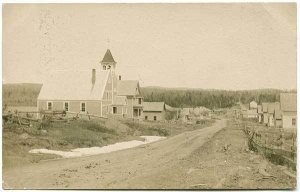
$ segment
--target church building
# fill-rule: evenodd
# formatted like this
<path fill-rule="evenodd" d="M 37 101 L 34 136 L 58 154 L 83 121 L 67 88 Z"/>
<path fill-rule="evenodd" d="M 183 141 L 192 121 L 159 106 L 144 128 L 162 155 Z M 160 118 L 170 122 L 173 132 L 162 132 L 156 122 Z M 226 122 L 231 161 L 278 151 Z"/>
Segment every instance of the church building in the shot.
<path fill-rule="evenodd" d="M 122 80 L 120 75 L 116 74 L 116 63 L 109 49 L 105 53 L 100 65 L 93 69 L 80 71 L 76 70 L 71 71 L 59 71 L 52 74 L 48 81 L 44 83 L 38 96 L 37 105 L 39 111 L 65 111 L 68 113 L 88 114 L 101 117 L 111 117 L 128 118 L 141 119 L 143 111 L 143 97 L 141 96 L 139 82 L 136 80 Z"/>

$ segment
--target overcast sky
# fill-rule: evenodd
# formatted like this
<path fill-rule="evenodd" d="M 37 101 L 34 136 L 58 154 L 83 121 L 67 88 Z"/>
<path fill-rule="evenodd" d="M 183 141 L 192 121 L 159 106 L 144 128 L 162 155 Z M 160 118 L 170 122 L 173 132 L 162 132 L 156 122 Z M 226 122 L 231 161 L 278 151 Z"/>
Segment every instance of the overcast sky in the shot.
<path fill-rule="evenodd" d="M 26 83 L 31 82 L 42 83 L 54 72 L 58 70 L 90 70 L 94 68 L 100 69 L 100 62 L 108 46 L 117 62 L 117 67 L 123 79 L 139 79 L 141 86 L 185 87 L 196 88 L 235 89 L 278 88 L 285 89 L 296 88 L 297 67 L 296 60 L 296 4 L 230 4 L 90 4 L 81 4 L 7 5 L 3 5 L 3 83 Z"/>

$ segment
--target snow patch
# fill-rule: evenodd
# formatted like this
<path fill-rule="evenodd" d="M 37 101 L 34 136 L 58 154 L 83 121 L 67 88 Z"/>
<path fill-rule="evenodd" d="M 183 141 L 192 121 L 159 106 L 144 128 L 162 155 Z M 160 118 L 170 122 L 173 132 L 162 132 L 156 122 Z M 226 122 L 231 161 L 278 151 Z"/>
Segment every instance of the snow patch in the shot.
<path fill-rule="evenodd" d="M 61 156 L 64 158 L 68 158 L 86 156 L 108 153 L 125 149 L 136 147 L 145 144 L 151 143 L 160 140 L 164 139 L 167 137 L 153 136 L 142 136 L 140 137 L 145 139 L 145 141 L 141 141 L 135 140 L 125 142 L 121 142 L 110 145 L 109 145 L 102 147 L 79 148 L 73 149 L 70 151 L 60 151 L 56 150 L 40 149 L 33 149 L 28 152 L 31 153 L 36 153 L 53 154 Z"/>

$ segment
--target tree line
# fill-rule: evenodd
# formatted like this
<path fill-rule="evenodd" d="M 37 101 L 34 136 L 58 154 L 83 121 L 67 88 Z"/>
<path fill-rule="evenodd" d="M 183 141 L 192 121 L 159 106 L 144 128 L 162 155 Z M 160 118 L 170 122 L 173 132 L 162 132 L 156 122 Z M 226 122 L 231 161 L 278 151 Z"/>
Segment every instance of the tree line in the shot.
<path fill-rule="evenodd" d="M 215 90 L 193 89 L 185 89 L 153 87 L 144 87 L 140 89 L 144 97 L 144 101 L 153 102 L 163 101 L 169 105 L 180 108 L 187 107 L 191 107 L 202 106 L 206 107 L 210 109 L 222 108 L 226 108 L 231 107 L 235 105 L 239 102 L 246 104 L 254 100 L 260 104 L 263 102 L 272 102 L 279 101 L 281 92 L 288 92 L 283 90 L 273 89 L 245 90 L 241 91 Z M 295 90 L 289 90 L 289 91 L 295 92 Z"/>
<path fill-rule="evenodd" d="M 142 87 L 141 90 L 142 96 L 144 97 L 144 101 L 153 102 L 163 101 L 167 104 L 173 107 L 183 108 L 184 107 L 192 107 L 203 106 L 211 109 L 232 107 L 239 102 L 246 104 L 254 100 L 260 104 L 263 102 L 272 102 L 279 101 L 279 96 L 281 92 L 296 92 L 296 90 L 290 90 L 266 89 L 250 90 L 238 91 L 218 90 L 198 89 L 176 88 L 148 87 Z M 16 106 L 36 106 L 37 100 L 38 95 L 42 86 L 41 84 L 3 84 L 3 88 L 2 97 L 3 105 Z"/>
<path fill-rule="evenodd" d="M 39 93 L 42 86 L 41 84 L 3 84 L 2 89 L 2 97 L 3 107 L 4 105 L 13 106 L 36 106 L 37 104 L 37 98 Z"/>

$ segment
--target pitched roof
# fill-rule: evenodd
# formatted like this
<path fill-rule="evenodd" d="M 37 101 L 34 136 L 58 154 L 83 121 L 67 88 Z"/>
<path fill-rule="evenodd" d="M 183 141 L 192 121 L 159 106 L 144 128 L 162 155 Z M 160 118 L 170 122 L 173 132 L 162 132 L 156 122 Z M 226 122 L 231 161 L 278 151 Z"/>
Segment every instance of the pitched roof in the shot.
<path fill-rule="evenodd" d="M 104 89 L 110 72 L 108 71 L 104 71 L 100 70 L 95 73 L 96 77 L 94 85 L 92 82 L 92 70 L 87 70 L 83 71 L 59 71 L 51 74 L 47 81 L 43 85 L 39 94 L 38 100 L 67 100 L 65 101 L 74 100 L 101 100 L 103 96 Z"/>
<path fill-rule="evenodd" d="M 264 112 L 268 112 L 268 104 L 270 103 L 262 103 L 262 111 Z"/>
<path fill-rule="evenodd" d="M 275 102 L 273 103 L 269 103 L 268 106 L 268 112 L 269 114 L 273 114 L 275 111 L 275 109 L 279 109 L 280 107 L 280 103 L 279 102 Z"/>
<path fill-rule="evenodd" d="M 165 110 L 165 103 L 163 102 L 143 102 L 143 109 L 144 113 L 146 111 L 161 112 Z"/>
<path fill-rule="evenodd" d="M 257 108 L 257 102 L 253 101 L 252 100 L 249 104 L 249 107 L 252 108 Z"/>
<path fill-rule="evenodd" d="M 176 111 L 176 109 L 166 104 L 165 105 L 166 110 L 171 111 Z"/>
<path fill-rule="evenodd" d="M 116 63 L 112 55 L 110 50 L 108 48 L 101 62 L 104 63 Z"/>
<path fill-rule="evenodd" d="M 122 96 L 129 96 L 138 95 L 140 90 L 139 89 L 139 82 L 136 80 L 120 80 L 122 81 L 117 81 L 117 95 Z"/>
<path fill-rule="evenodd" d="M 297 94 L 295 93 L 282 93 L 280 94 L 280 98 L 281 110 L 283 111 L 296 112 L 297 110 Z"/>
<path fill-rule="evenodd" d="M 172 107 L 166 104 L 165 105 L 165 109 L 168 111 L 179 111 L 180 109 Z"/>

